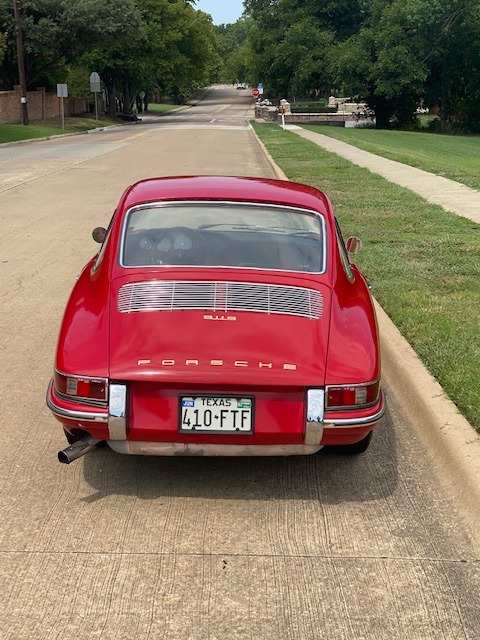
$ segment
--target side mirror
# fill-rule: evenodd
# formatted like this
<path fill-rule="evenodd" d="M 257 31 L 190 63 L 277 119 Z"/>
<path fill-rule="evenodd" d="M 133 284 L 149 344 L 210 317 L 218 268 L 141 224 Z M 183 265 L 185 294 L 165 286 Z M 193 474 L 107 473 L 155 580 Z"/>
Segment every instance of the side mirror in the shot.
<path fill-rule="evenodd" d="M 106 235 L 107 232 L 105 228 L 101 227 L 96 227 L 92 232 L 92 236 L 95 241 L 101 244 L 104 242 Z"/>
<path fill-rule="evenodd" d="M 354 236 L 347 238 L 346 245 L 347 251 L 352 255 L 354 255 L 360 252 L 363 246 L 361 241 L 359 237 L 355 236 Z"/>

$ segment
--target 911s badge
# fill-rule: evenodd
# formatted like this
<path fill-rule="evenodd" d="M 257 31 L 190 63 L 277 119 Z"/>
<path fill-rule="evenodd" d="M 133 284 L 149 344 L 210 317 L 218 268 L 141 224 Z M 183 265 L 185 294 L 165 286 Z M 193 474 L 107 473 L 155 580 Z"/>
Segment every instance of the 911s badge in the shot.
<path fill-rule="evenodd" d="M 203 316 L 204 321 L 205 320 L 222 321 L 235 321 L 237 320 L 236 316 L 216 315 L 212 315 L 208 314 Z"/>

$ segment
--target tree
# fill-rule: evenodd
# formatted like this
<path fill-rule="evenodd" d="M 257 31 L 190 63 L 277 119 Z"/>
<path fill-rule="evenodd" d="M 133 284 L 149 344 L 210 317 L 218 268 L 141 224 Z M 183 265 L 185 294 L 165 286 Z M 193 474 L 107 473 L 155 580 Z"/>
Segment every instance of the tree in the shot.
<path fill-rule="evenodd" d="M 204 83 L 208 83 L 212 74 L 216 72 L 220 62 L 216 47 L 213 25 L 207 15 L 194 9 L 192 0 L 74 0 L 22 0 L 22 14 L 27 86 L 32 89 L 39 84 L 51 89 L 58 82 L 64 82 L 72 69 L 95 70 L 99 72 L 107 90 L 109 115 L 115 116 L 118 92 L 121 96 L 122 107 L 129 112 L 136 93 L 140 90 L 153 90 L 159 84 L 184 95 Z M 0 73 L 0 88 L 9 89 L 17 82 L 16 52 L 10 0 L 0 0 L 0 20 L 7 35 L 5 53 Z M 2 52 L 2 40 L 0 36 L 0 56 Z"/>
<path fill-rule="evenodd" d="M 250 48 L 247 42 L 248 35 L 251 24 L 251 19 L 241 18 L 234 23 L 230 24 L 225 24 L 215 27 L 215 33 L 217 38 L 219 54 L 224 62 L 219 70 L 219 78 L 224 82 L 229 83 L 242 82 L 250 80 L 249 71 L 251 66 L 249 62 Z"/>
<path fill-rule="evenodd" d="M 274 95 L 306 91 L 318 85 L 323 92 L 336 91 L 365 100 L 376 111 L 377 126 L 386 127 L 411 123 L 420 102 L 440 108 L 443 129 L 452 124 L 466 126 L 470 129 L 480 128 L 474 100 L 479 98 L 480 88 L 480 0 L 330 0 L 245 0 L 245 14 L 251 22 L 248 33 L 248 51 L 241 50 L 255 80 L 262 78 Z M 284 62 L 283 66 L 278 64 L 279 54 Z"/>
<path fill-rule="evenodd" d="M 327 95 L 331 92 L 332 76 L 329 66 L 329 53 L 334 44 L 356 31 L 362 11 L 362 0 L 330 0 L 320 3 L 316 0 L 245 0 L 245 12 L 252 22 L 248 35 L 248 40 L 251 52 L 248 57 L 254 82 L 261 80 L 273 96 L 305 96 L 315 94 Z"/>
<path fill-rule="evenodd" d="M 218 41 L 209 15 L 200 11 L 194 11 L 190 6 L 186 6 L 174 13 L 172 24 L 172 31 L 174 35 L 170 43 L 169 50 L 172 57 L 171 63 L 163 68 L 161 76 L 157 75 L 158 84 L 162 83 L 166 91 L 172 95 L 177 102 L 182 102 L 192 91 L 210 83 L 212 78 L 216 76 L 221 65 Z"/>
<path fill-rule="evenodd" d="M 480 128 L 477 105 L 480 91 L 480 53 L 478 47 L 480 36 L 480 2 L 476 0 L 443 0 L 437 1 L 429 13 L 421 2 L 413 6 L 417 11 L 416 18 L 421 22 L 425 35 L 425 59 L 428 65 L 429 71 L 425 87 L 425 104 L 430 107 L 439 107 L 441 130 L 445 132 L 449 126 L 461 127 L 478 132 Z"/>
<path fill-rule="evenodd" d="M 372 10 L 368 19 L 358 33 L 336 46 L 330 58 L 336 84 L 343 92 L 366 100 L 369 106 L 375 111 L 377 127 L 382 128 L 390 127 L 392 123 L 401 124 L 412 122 L 416 108 L 420 102 L 427 73 L 427 68 L 422 58 L 422 41 L 408 13 L 408 7 L 403 0 L 398 0 L 391 3 L 379 0 L 372 3 Z"/>
<path fill-rule="evenodd" d="M 127 46 L 140 24 L 140 16 L 134 0 L 77 0 L 73 3 L 69 0 L 24 0 L 21 6 L 27 87 L 32 88 L 41 83 L 48 85 L 50 76 L 65 74 L 66 64 L 97 44 L 122 43 Z M 16 59 L 13 27 L 9 31 L 7 52 L 1 70 L 0 83 L 3 88 L 9 88 L 17 82 Z M 7 0 L 2 0 L 0 14 L 7 25 L 12 24 L 8 8 L 11 3 Z"/>

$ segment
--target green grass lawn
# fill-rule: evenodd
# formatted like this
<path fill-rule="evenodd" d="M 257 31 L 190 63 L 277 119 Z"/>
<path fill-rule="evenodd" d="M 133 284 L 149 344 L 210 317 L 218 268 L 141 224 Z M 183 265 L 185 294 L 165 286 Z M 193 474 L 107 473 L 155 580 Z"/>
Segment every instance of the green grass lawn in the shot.
<path fill-rule="evenodd" d="M 163 104 L 149 103 L 148 106 L 148 113 L 160 113 L 167 112 L 173 110 L 179 109 L 182 105 L 167 104 Z M 141 117 L 141 114 L 139 114 L 139 117 Z"/>
<path fill-rule="evenodd" d="M 0 125 L 0 143 L 13 142 L 23 140 L 39 138 L 78 132 L 84 131 L 95 128 L 108 126 L 114 124 L 114 122 L 105 118 L 97 120 L 93 117 L 65 117 L 65 129 L 62 129 L 60 118 L 58 119 L 39 122 L 33 122 L 29 125 L 17 124 L 6 124 Z"/>
<path fill-rule="evenodd" d="M 356 128 L 345 128 L 314 125 L 305 125 L 305 128 L 346 142 L 366 151 L 440 175 L 462 183 L 472 188 L 480 190 L 480 136 L 458 136 L 442 135 L 419 132 L 390 131 Z"/>
<path fill-rule="evenodd" d="M 365 247 L 356 260 L 371 284 L 373 294 L 451 398 L 474 427 L 480 430 L 480 393 L 479 374 L 480 352 L 480 227 L 475 223 L 447 212 L 438 206 L 429 204 L 412 192 L 396 185 L 275 125 L 253 123 L 255 129 L 274 159 L 290 179 L 318 187 L 330 196 L 345 236 L 359 234 Z"/>
<path fill-rule="evenodd" d="M 12 142 L 30 139 L 40 138 L 85 131 L 91 129 L 109 126 L 117 124 L 121 124 L 121 122 L 109 119 L 103 114 L 97 121 L 94 117 L 76 116 L 65 118 L 65 129 L 62 129 L 60 118 L 40 122 L 36 121 L 28 125 L 18 124 L 6 124 L 0 125 L 0 143 Z M 164 104 L 148 104 L 148 114 L 162 113 L 180 108 L 180 105 Z M 138 115 L 141 119 L 142 114 Z"/>

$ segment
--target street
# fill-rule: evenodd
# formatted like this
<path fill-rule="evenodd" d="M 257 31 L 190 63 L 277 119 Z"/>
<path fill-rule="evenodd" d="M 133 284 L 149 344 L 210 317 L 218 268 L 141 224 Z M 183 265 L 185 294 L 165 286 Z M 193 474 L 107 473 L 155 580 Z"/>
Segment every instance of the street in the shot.
<path fill-rule="evenodd" d="M 123 190 L 137 179 L 165 175 L 220 174 L 276 177 L 247 123 L 254 105 L 250 92 L 219 85 L 194 107 L 154 119 L 88 134 L 0 147 L 0 181 L 1 411 L 0 636 L 3 640 L 127 639 L 210 640 L 277 639 L 306 640 L 328 639 L 451 640 L 480 637 L 480 553 L 447 488 L 456 480 L 438 475 L 396 399 L 391 380 L 387 386 L 390 407 L 364 456 L 350 458 L 323 451 L 318 456 L 283 458 L 153 458 L 120 455 L 103 446 L 69 466 L 58 464 L 57 451 L 66 446 L 62 430 L 45 406 L 45 392 L 52 373 L 57 334 L 68 295 L 81 268 L 99 248 L 90 237 L 94 226 L 106 226 Z"/>

